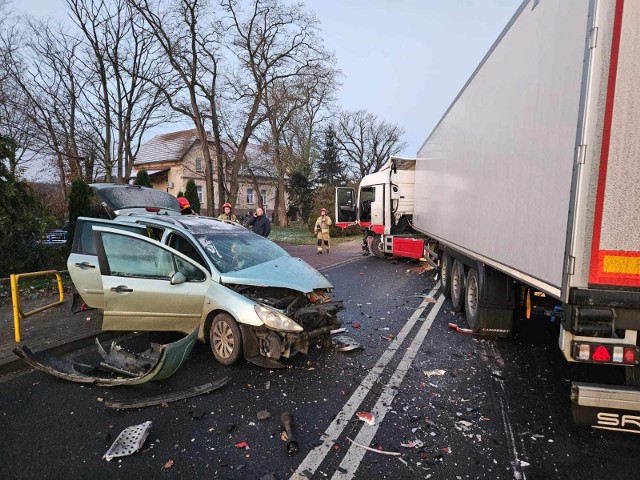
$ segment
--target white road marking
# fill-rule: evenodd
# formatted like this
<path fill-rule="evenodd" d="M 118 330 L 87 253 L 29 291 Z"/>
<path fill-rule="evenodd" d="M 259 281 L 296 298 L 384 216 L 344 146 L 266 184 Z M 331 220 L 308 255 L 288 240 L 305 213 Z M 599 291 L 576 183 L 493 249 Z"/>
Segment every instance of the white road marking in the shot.
<path fill-rule="evenodd" d="M 503 424 L 507 441 L 512 458 L 511 464 L 513 468 L 514 480 L 526 480 L 526 475 L 522 469 L 516 444 L 515 437 L 509 418 L 508 411 L 508 406 L 506 390 L 504 386 L 504 381 L 500 378 L 494 375 L 494 380 L 500 385 L 502 392 L 498 396 Z M 505 365 L 499 352 L 496 351 L 493 345 L 490 346 L 491 356 L 495 360 L 498 365 Z"/>
<path fill-rule="evenodd" d="M 370 444 L 390 408 L 397 391 L 417 354 L 430 328 L 444 301 L 444 295 L 440 295 L 435 305 L 415 337 L 377 401 L 372 412 L 376 419 L 376 425 L 372 427 L 363 426 L 354 441 L 366 446 Z M 345 480 L 352 479 L 367 451 L 352 444 L 339 466 L 345 473 L 337 470 L 331 480 Z"/>
<path fill-rule="evenodd" d="M 353 417 L 372 387 L 376 382 L 423 312 L 433 301 L 429 298 L 425 298 L 419 307 L 411 316 L 383 354 L 336 416 L 324 433 L 322 444 L 310 451 L 292 475 L 291 480 L 301 480 L 310 478 L 303 472 L 307 471 L 313 474 L 324 460 L 335 441 L 341 434 L 347 424 Z M 432 297 L 438 290 L 440 286 L 439 281 L 427 296 Z"/>

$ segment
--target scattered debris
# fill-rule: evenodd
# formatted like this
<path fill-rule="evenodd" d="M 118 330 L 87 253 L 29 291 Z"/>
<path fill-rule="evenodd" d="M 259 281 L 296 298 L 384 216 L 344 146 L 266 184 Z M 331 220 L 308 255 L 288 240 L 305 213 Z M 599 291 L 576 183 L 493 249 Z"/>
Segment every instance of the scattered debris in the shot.
<path fill-rule="evenodd" d="M 465 420 L 460 420 L 455 423 L 455 425 L 456 429 L 460 431 L 469 431 L 473 425 L 473 423 Z"/>
<path fill-rule="evenodd" d="M 261 421 L 270 419 L 271 417 L 271 415 L 269 411 L 263 410 L 264 411 L 259 411 L 257 414 L 257 419 Z"/>
<path fill-rule="evenodd" d="M 229 433 L 233 432 L 236 428 L 236 425 L 234 424 L 228 424 L 226 427 L 226 431 Z"/>
<path fill-rule="evenodd" d="M 335 350 L 342 352 L 357 350 L 363 348 L 362 345 L 347 335 L 342 334 L 334 336 L 332 340 Z"/>
<path fill-rule="evenodd" d="M 293 416 L 288 412 L 284 412 L 281 416 L 281 425 L 282 431 L 281 438 L 286 442 L 286 446 L 289 456 L 295 454 L 298 450 L 298 446 L 297 442 L 294 438 L 293 433 Z"/>
<path fill-rule="evenodd" d="M 381 338 L 390 341 L 392 341 L 395 337 L 395 336 L 390 334 L 388 335 L 381 335 Z"/>
<path fill-rule="evenodd" d="M 247 450 L 250 449 L 249 445 L 246 441 L 242 441 L 242 442 L 235 444 L 234 446 L 238 448 Z"/>
<path fill-rule="evenodd" d="M 174 464 L 174 460 L 170 459 L 162 466 L 161 471 L 166 471 L 170 469 L 171 469 Z"/>
<path fill-rule="evenodd" d="M 424 444 L 421 440 L 417 439 L 403 443 L 401 443 L 401 446 L 407 448 L 420 448 L 424 446 Z"/>
<path fill-rule="evenodd" d="M 448 328 L 454 330 L 459 333 L 469 334 L 474 335 L 478 335 L 478 333 L 474 332 L 472 331 L 474 330 L 459 327 L 457 324 L 453 323 L 448 323 Z"/>
<path fill-rule="evenodd" d="M 333 335 L 340 333 L 342 333 L 346 332 L 346 328 L 342 327 L 341 328 L 335 329 L 330 331 L 330 334 Z"/>
<path fill-rule="evenodd" d="M 441 369 L 436 369 L 434 370 L 424 371 L 424 373 L 427 377 L 436 376 L 443 376 L 446 372 L 445 370 Z"/>
<path fill-rule="evenodd" d="M 521 467 L 526 467 L 530 466 L 530 463 L 526 462 L 527 461 L 520 460 L 519 462 Z"/>
<path fill-rule="evenodd" d="M 381 454 L 395 456 L 399 456 L 402 454 L 399 452 L 394 452 L 382 450 L 381 451 L 380 447 L 377 449 L 366 446 L 358 443 L 351 439 L 352 438 L 347 437 L 347 441 L 348 440 L 353 444 L 361 448 L 374 452 Z"/>
<path fill-rule="evenodd" d="M 375 423 L 375 419 L 374 415 L 370 412 L 359 412 L 355 414 L 358 419 L 363 421 L 369 425 L 373 426 Z"/>
<path fill-rule="evenodd" d="M 152 424 L 151 420 L 141 424 L 125 428 L 119 435 L 103 457 L 105 460 L 109 461 L 117 457 L 128 456 L 140 450 L 146 439 L 150 431 Z"/>
<path fill-rule="evenodd" d="M 355 323 L 351 325 L 353 327 L 351 328 L 359 329 L 361 328 L 361 324 L 357 323 Z"/>
<path fill-rule="evenodd" d="M 225 385 L 229 381 L 230 377 L 225 377 L 219 380 L 173 393 L 129 401 L 107 401 L 103 403 L 108 407 L 118 409 L 122 409 L 139 408 L 156 405 L 168 406 L 169 402 L 185 399 L 204 394 L 220 388 Z"/>

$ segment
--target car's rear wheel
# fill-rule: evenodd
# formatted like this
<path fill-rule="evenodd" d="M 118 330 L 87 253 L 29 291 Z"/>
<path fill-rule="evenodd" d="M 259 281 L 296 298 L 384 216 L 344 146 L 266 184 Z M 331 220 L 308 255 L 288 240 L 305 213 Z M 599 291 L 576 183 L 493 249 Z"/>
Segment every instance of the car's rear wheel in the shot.
<path fill-rule="evenodd" d="M 235 321 L 229 314 L 223 313 L 219 313 L 214 318 L 210 330 L 210 343 L 212 351 L 217 361 L 224 365 L 232 365 L 238 362 L 242 354 L 242 337 L 240 329 Z"/>

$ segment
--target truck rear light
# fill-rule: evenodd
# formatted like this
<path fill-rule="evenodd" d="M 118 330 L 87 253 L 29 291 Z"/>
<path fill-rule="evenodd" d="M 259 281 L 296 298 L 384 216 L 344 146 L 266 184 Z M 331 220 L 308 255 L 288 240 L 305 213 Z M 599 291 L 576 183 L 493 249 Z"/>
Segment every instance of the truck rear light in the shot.
<path fill-rule="evenodd" d="M 624 350 L 624 348 L 620 346 L 615 346 L 613 349 L 613 356 L 612 358 L 614 363 L 622 363 L 624 358 L 623 356 Z"/>
<path fill-rule="evenodd" d="M 586 361 L 590 360 L 591 352 L 590 346 L 586 344 L 583 344 L 579 346 L 579 352 L 578 356 L 580 360 Z"/>
<path fill-rule="evenodd" d="M 640 348 L 634 346 L 609 344 L 603 344 L 580 342 L 573 341 L 572 344 L 572 356 L 576 361 L 607 364 L 630 365 L 638 365 L 640 362 Z"/>
<path fill-rule="evenodd" d="M 638 360 L 637 349 L 638 348 L 628 347 L 624 349 L 624 363 L 633 364 L 638 364 Z"/>
<path fill-rule="evenodd" d="M 146 211 L 156 213 L 160 211 L 160 208 L 158 207 L 146 207 Z"/>

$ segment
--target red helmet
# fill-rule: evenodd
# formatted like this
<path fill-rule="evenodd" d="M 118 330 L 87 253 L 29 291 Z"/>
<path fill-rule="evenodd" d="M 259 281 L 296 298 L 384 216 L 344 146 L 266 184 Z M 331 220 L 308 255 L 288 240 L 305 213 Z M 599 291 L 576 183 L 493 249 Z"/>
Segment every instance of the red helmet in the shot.
<path fill-rule="evenodd" d="M 231 204 L 229 202 L 225 202 L 227 203 L 224 203 L 223 208 L 227 207 L 231 208 Z"/>
<path fill-rule="evenodd" d="M 325 212 L 325 214 L 327 210 L 325 208 L 321 208 L 320 212 Z"/>
<path fill-rule="evenodd" d="M 190 204 L 188 200 L 184 197 L 178 197 L 178 202 L 181 210 L 183 210 L 187 208 L 190 208 Z"/>

